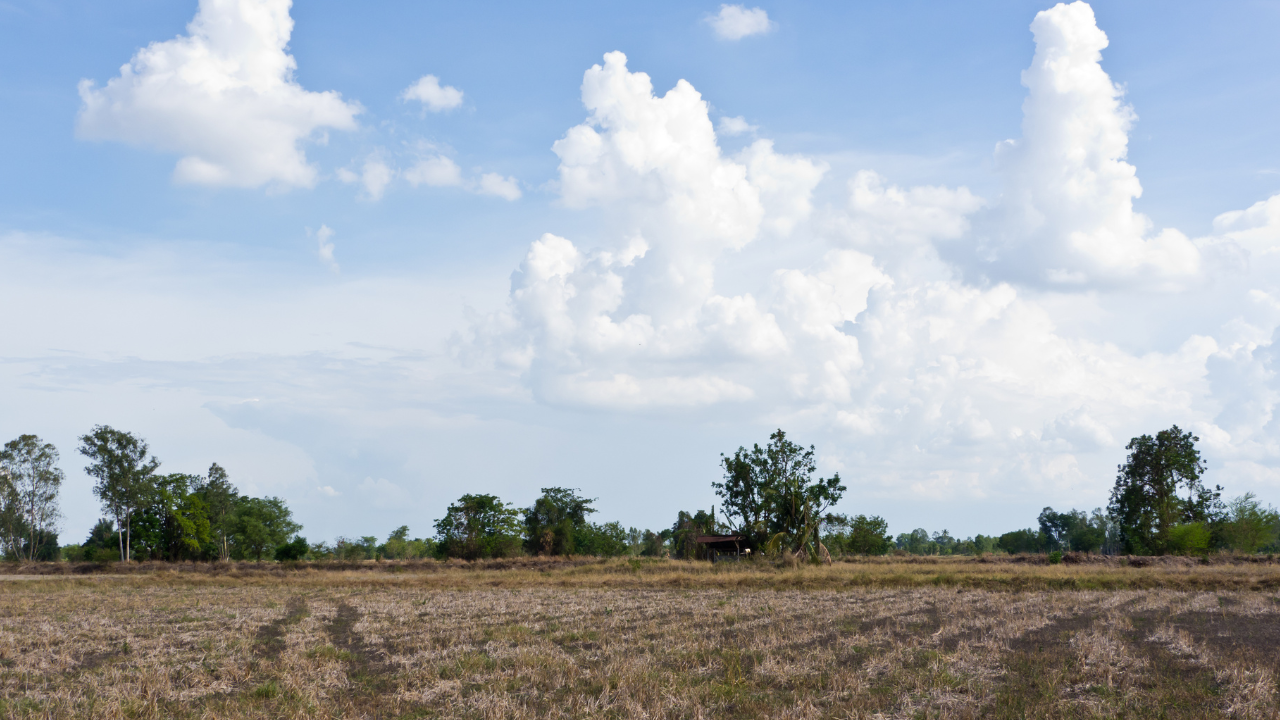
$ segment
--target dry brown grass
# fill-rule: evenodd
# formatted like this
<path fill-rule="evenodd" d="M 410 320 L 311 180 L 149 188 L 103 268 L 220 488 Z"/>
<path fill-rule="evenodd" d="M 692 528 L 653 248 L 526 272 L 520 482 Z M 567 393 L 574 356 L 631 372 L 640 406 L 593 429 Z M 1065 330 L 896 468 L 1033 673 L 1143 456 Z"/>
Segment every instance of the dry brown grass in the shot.
<path fill-rule="evenodd" d="M 1022 563 L 884 562 L 796 568 L 612 561 L 529 564 L 500 570 L 458 565 L 415 571 L 301 569 L 275 576 L 275 568 L 245 568 L 222 574 L 165 571 L 80 577 L 41 577 L 0 583 L 0 717 L 30 718 L 761 717 L 902 718 L 1279 717 L 1276 680 L 1280 675 L 1280 608 L 1273 565 L 1039 566 Z M 1125 590 L 1073 590 L 1069 587 L 1121 587 Z"/>

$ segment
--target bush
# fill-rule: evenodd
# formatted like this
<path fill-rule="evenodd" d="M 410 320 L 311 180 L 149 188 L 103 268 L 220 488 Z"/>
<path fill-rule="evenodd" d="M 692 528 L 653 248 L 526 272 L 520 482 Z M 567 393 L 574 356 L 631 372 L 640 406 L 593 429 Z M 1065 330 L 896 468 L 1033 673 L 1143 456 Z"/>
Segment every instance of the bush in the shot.
<path fill-rule="evenodd" d="M 1060 551 L 1054 551 L 1048 554 L 1048 560 L 1050 564 L 1058 564 L 1062 562 L 1063 558 L 1063 553 Z"/>
<path fill-rule="evenodd" d="M 305 538 L 299 536 L 294 538 L 291 542 L 278 546 L 274 554 L 275 561 L 297 561 L 305 558 L 309 550 L 309 546 Z"/>
<path fill-rule="evenodd" d="M 1207 553 L 1211 537 L 1210 531 L 1204 523 L 1194 522 L 1174 525 L 1169 530 L 1168 547 L 1170 552 L 1183 555 L 1202 554 Z"/>

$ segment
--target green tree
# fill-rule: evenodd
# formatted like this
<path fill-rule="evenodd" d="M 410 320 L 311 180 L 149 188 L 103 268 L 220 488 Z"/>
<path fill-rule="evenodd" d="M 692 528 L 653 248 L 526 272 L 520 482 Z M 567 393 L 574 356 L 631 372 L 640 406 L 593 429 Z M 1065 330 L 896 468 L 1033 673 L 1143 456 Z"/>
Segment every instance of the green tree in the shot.
<path fill-rule="evenodd" d="M 1029 528 L 1002 534 L 996 543 L 997 548 L 1009 554 L 1030 553 L 1042 553 L 1048 550 L 1049 540 L 1047 536 L 1036 529 Z"/>
<path fill-rule="evenodd" d="M 292 514 L 282 499 L 275 497 L 262 498 L 240 497 L 231 515 L 229 524 L 233 555 L 242 558 L 252 557 L 259 562 L 264 555 L 286 542 L 288 538 L 301 530 L 301 526 L 292 520 Z"/>
<path fill-rule="evenodd" d="M 1227 504 L 1226 520 L 1223 529 L 1223 539 L 1227 547 L 1240 552 L 1252 554 L 1275 544 L 1280 540 L 1280 516 L 1274 508 L 1263 506 L 1253 493 L 1246 493 Z"/>
<path fill-rule="evenodd" d="M 116 546 L 118 535 L 113 522 L 108 518 L 102 518 L 94 525 L 85 541 L 81 546 L 81 556 L 85 561 L 98 562 L 116 561 L 121 559 Z"/>
<path fill-rule="evenodd" d="M 148 558 L 172 561 L 199 559 L 213 542 L 205 504 L 201 497 L 191 491 L 192 484 L 200 480 L 197 476 L 182 474 L 154 475 L 154 485 L 144 505 L 140 507 L 134 519 L 134 541 L 139 554 Z"/>
<path fill-rule="evenodd" d="M 11 510 L 0 508 L 0 518 L 11 514 L 17 522 L 10 521 L 9 544 L 19 559 L 34 560 L 41 556 L 51 535 L 56 543 L 55 527 L 60 516 L 58 505 L 58 493 L 65 474 L 57 467 L 59 455 L 54 445 L 42 442 L 36 435 L 27 434 L 5 444 L 0 453 L 0 503 L 13 506 Z"/>
<path fill-rule="evenodd" d="M 131 535 L 133 515 L 146 503 L 153 489 L 153 476 L 160 464 L 154 456 L 148 457 L 148 447 L 145 441 L 129 433 L 116 430 L 108 426 L 98 425 L 88 434 L 81 437 L 79 452 L 92 461 L 84 471 L 95 479 L 94 492 L 115 520 L 121 557 L 126 561 L 131 559 Z"/>
<path fill-rule="evenodd" d="M 391 533 L 386 542 L 379 546 L 378 551 L 381 556 L 390 559 L 404 559 L 410 557 L 410 547 L 408 538 L 409 528 L 407 525 L 402 525 Z"/>
<path fill-rule="evenodd" d="M 627 540 L 627 534 L 619 522 L 615 521 L 601 524 L 589 523 L 575 532 L 575 554 L 603 557 L 615 557 L 629 553 L 629 547 Z"/>
<path fill-rule="evenodd" d="M 748 538 L 747 545 L 758 548 L 767 544 L 775 549 L 785 545 L 794 552 L 807 548 L 812 558 L 818 556 L 819 530 L 824 512 L 841 498 L 846 489 L 838 475 L 825 479 L 813 477 L 816 470 L 815 447 L 804 448 L 788 440 L 784 431 L 780 429 L 770 435 L 769 443 L 763 448 L 757 444 L 749 451 L 742 446 L 730 457 L 722 455 L 722 466 L 725 472 L 724 481 L 711 484 L 722 501 L 721 507 L 731 527 Z"/>
<path fill-rule="evenodd" d="M 1106 527 L 1097 525 L 1082 511 L 1074 510 L 1062 513 L 1056 512 L 1050 507 L 1045 507 L 1039 517 L 1040 532 L 1047 539 L 1046 550 L 1064 550 L 1080 552 L 1095 552 L 1104 545 L 1106 538 Z M 1096 519 L 1101 513 L 1094 513 Z"/>
<path fill-rule="evenodd" d="M 435 522 L 437 550 L 442 556 L 469 559 L 507 557 L 518 554 L 520 550 L 522 525 L 519 510 L 501 501 L 498 496 L 486 494 L 466 494 L 450 505 L 445 516 Z"/>
<path fill-rule="evenodd" d="M 227 471 L 215 462 L 209 468 L 207 476 L 195 479 L 192 485 L 192 492 L 203 502 L 215 548 L 214 554 L 221 560 L 230 558 L 230 520 L 240 497 L 237 488 L 229 481 Z"/>
<path fill-rule="evenodd" d="M 860 555 L 885 555 L 894 545 L 894 539 L 887 534 L 888 524 L 882 517 L 861 515 L 850 518 L 843 515 L 829 515 L 823 520 L 827 533 L 824 537 L 824 542 L 830 550 L 841 554 Z"/>
<path fill-rule="evenodd" d="M 279 562 L 294 561 L 298 561 L 304 559 L 310 550 L 306 538 L 297 535 L 293 540 L 277 547 L 274 553 L 274 559 Z"/>
<path fill-rule="evenodd" d="M 1200 439 L 1189 432 L 1184 432 L 1175 425 L 1153 437 L 1148 434 L 1133 438 L 1126 448 L 1129 452 L 1126 462 L 1119 467 L 1116 482 L 1112 492 L 1109 512 L 1118 525 L 1121 542 L 1126 551 L 1135 554 L 1164 554 L 1170 550 L 1170 530 L 1176 525 L 1186 522 L 1214 523 L 1220 511 L 1220 488 L 1208 489 L 1200 481 L 1206 467 L 1195 444 Z M 1184 499 L 1176 493 L 1184 489 L 1188 496 Z"/>
<path fill-rule="evenodd" d="M 586 516 L 597 511 L 590 504 L 596 501 L 578 496 L 573 488 L 542 488 L 542 494 L 531 507 L 524 510 L 525 548 L 530 554 L 567 555 L 575 551 L 575 534 L 587 524 Z"/>
<path fill-rule="evenodd" d="M 673 557 L 685 559 L 706 559 L 706 549 L 695 539 L 702 536 L 719 534 L 723 528 L 717 522 L 713 508 L 710 512 L 702 510 L 692 514 L 685 511 L 679 511 L 676 521 L 670 530 L 670 541 L 671 553 Z"/>

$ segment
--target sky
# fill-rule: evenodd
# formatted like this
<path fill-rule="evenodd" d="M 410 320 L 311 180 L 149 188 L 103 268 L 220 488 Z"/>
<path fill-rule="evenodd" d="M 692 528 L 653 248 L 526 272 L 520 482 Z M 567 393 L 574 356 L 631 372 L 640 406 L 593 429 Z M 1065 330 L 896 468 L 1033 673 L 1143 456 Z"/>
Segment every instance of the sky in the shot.
<path fill-rule="evenodd" d="M 101 514 L 76 439 L 101 423 L 145 437 L 165 472 L 201 473 L 217 461 L 244 493 L 284 497 L 311 541 L 386 534 L 402 524 L 424 538 L 450 502 L 470 491 L 528 506 L 544 486 L 572 487 L 597 500 L 595 520 L 658 530 L 682 511 L 712 507 L 721 454 L 766 441 L 775 428 L 816 451 L 821 476 L 838 472 L 848 489 L 836 512 L 882 515 L 894 534 L 922 527 L 962 536 L 1033 526 L 1039 510 L 1104 507 L 1129 438 L 1177 425 L 1198 435 L 1210 483 L 1280 505 L 1280 27 L 1280 2 L 1081 2 L 649 4 L 351 3 L 274 0 L 0 2 L 0 437 L 34 433 L 61 449 L 63 542 L 81 538 Z"/>

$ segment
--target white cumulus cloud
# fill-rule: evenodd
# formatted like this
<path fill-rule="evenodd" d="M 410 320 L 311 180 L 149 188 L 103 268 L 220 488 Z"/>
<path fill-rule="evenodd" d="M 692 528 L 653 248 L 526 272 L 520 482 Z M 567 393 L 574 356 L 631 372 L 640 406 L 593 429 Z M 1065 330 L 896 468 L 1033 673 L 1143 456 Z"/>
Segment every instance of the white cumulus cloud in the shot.
<path fill-rule="evenodd" d="M 558 190 L 567 207 L 601 207 L 611 220 L 609 234 L 582 242 L 548 232 L 533 242 L 512 279 L 506 310 L 479 317 L 458 341 L 459 357 L 509 373 L 541 402 L 647 412 L 695 408 L 825 433 L 846 447 L 840 461 L 882 492 L 936 498 L 1038 492 L 1076 498 L 1082 490 L 1103 495 L 1123 439 L 1177 422 L 1212 442 L 1228 474 L 1280 482 L 1276 340 L 1280 335 L 1280 287 L 1270 269 L 1280 264 L 1280 205 L 1274 198 L 1217 218 L 1214 237 L 1194 243 L 1175 230 L 1156 231 L 1132 206 L 1141 188 L 1124 156 L 1133 115 L 1098 62 L 1105 40 L 1086 5 L 1059 5 L 1034 20 L 1037 54 L 1025 76 L 1024 138 L 1001 146 L 997 160 L 1009 179 L 1003 195 L 987 200 L 962 187 L 900 186 L 869 168 L 841 180 L 849 189 L 837 206 L 815 208 L 814 191 L 830 169 L 814 159 L 780 152 L 764 137 L 731 156 L 720 150 L 704 98 L 684 80 L 660 96 L 645 73 L 630 71 L 621 52 L 585 72 L 581 96 L 589 115 L 552 146 L 560 161 Z M 1235 244 L 1251 255 L 1251 281 L 1234 282 L 1206 304 L 1199 243 Z M 1146 319 L 1148 340 L 1121 345 L 1097 332 L 1089 320 L 1107 311 Z M 1212 336 L 1174 320 L 1180 312 L 1221 317 Z"/>
<path fill-rule="evenodd" d="M 748 123 L 743 116 L 731 117 L 724 116 L 720 118 L 718 125 L 718 132 L 723 135 L 728 136 L 734 136 L 756 132 L 759 128 Z"/>
<path fill-rule="evenodd" d="M 718 37 L 728 40 L 738 40 L 748 36 L 766 33 L 773 29 L 774 25 L 770 20 L 766 11 L 760 8 L 747 8 L 742 5 L 732 4 L 722 4 L 718 13 L 707 19 Z"/>
<path fill-rule="evenodd" d="M 347 183 L 361 183 L 368 198 L 374 201 L 379 201 L 396 175 L 396 171 L 380 158 L 373 155 L 365 161 L 359 173 L 343 168 L 339 169 L 337 173 L 340 180 Z"/>
<path fill-rule="evenodd" d="M 477 184 L 478 192 L 499 197 L 511 201 L 519 199 L 522 195 L 519 185 L 514 177 L 505 177 L 496 173 L 486 173 L 481 176 Z"/>
<path fill-rule="evenodd" d="M 442 86 L 438 78 L 434 75 L 429 74 L 422 77 L 401 93 L 401 100 L 415 100 L 421 102 L 424 108 L 432 112 L 440 112 L 457 108 L 462 104 L 464 95 L 462 91 L 450 86 Z"/>
<path fill-rule="evenodd" d="M 404 172 L 404 177 L 412 186 L 424 185 L 435 187 L 443 187 L 460 186 L 464 184 L 460 167 L 448 157 L 437 155 L 420 160 Z"/>
<path fill-rule="evenodd" d="M 997 278 L 1067 288 L 1142 281 L 1162 287 L 1179 287 L 1194 279 L 1202 268 L 1198 247 L 1177 229 L 1156 230 L 1149 218 L 1133 209 L 1133 202 L 1143 192 L 1134 167 L 1126 161 L 1129 132 L 1137 116 L 1123 101 L 1123 89 L 1101 68 L 1101 51 L 1109 45 L 1107 35 L 1097 27 L 1092 7 L 1080 1 L 1039 12 L 1031 26 L 1037 50 L 1021 81 L 1029 91 L 1023 106 L 1023 138 L 1001 142 L 996 153 L 997 165 L 1006 176 L 1005 193 L 976 236 L 979 271 Z"/>
<path fill-rule="evenodd" d="M 321 129 L 354 130 L 360 105 L 344 101 L 336 91 L 314 92 L 302 88 L 293 77 L 297 62 L 285 51 L 293 28 L 289 0 L 201 0 L 196 16 L 188 26 L 186 36 L 152 44 L 136 53 L 115 78 L 98 88 L 92 80 L 82 80 L 78 89 L 83 104 L 76 127 L 79 138 L 120 141 L 182 155 L 173 173 L 176 182 L 221 186 L 258 187 L 268 183 L 309 188 L 316 182 L 317 171 L 307 160 L 301 143 Z"/>

